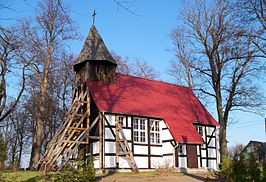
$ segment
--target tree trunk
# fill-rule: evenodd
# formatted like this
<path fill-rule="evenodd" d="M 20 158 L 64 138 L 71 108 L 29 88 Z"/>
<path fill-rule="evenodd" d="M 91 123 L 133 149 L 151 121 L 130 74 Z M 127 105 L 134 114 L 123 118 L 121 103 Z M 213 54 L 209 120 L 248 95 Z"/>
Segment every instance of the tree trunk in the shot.
<path fill-rule="evenodd" d="M 218 118 L 220 125 L 220 131 L 219 135 L 220 143 L 220 152 L 221 158 L 222 160 L 224 156 L 227 156 L 227 139 L 226 135 L 227 125 L 227 118 L 224 117 L 224 114 L 222 104 L 222 98 L 221 94 L 220 89 L 216 89 L 216 99 Z"/>
<path fill-rule="evenodd" d="M 19 170 L 21 163 L 22 154 L 23 146 L 23 140 L 21 140 L 19 146 L 19 151 L 17 165 L 19 166 L 17 166 Z"/>
<path fill-rule="evenodd" d="M 31 169 L 33 168 L 34 160 L 35 149 L 36 147 L 35 148 L 36 144 L 34 141 L 34 138 L 33 141 L 32 146 L 30 159 L 29 166 Z"/>
<path fill-rule="evenodd" d="M 34 154 L 34 165 L 36 166 L 40 159 L 41 154 L 42 140 L 43 133 L 45 120 L 45 102 L 47 86 L 48 82 L 49 66 L 51 61 L 52 55 L 52 44 L 51 44 L 48 49 L 47 54 L 48 52 L 48 56 L 45 62 L 45 66 L 43 71 L 44 73 L 41 82 L 40 89 L 40 93 L 39 112 L 40 110 L 39 117 L 37 122 L 36 141 L 36 146 Z"/>
<path fill-rule="evenodd" d="M 37 123 L 36 139 L 36 143 L 34 151 L 34 167 L 39 162 L 41 153 L 42 138 L 43 134 L 44 124 L 44 118 L 45 106 L 44 108 L 45 100 L 45 94 L 46 86 L 43 82 L 41 88 L 40 102 L 39 105 L 40 110 L 39 117 Z"/>

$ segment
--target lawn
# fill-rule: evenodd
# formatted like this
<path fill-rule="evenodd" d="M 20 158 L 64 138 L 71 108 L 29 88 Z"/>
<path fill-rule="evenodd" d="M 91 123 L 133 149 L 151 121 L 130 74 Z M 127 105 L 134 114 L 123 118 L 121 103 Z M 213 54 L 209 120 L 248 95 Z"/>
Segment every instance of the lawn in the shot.
<path fill-rule="evenodd" d="M 111 173 L 98 176 L 96 181 L 107 182 L 119 181 L 120 182 L 126 181 L 127 182 L 141 182 L 145 181 L 158 182 L 162 181 L 175 182 L 183 182 L 181 181 L 192 182 L 205 181 L 207 178 L 206 174 L 202 175 L 185 175 L 185 174 L 172 171 L 168 171 L 160 170 L 159 171 L 155 171 L 141 172 L 136 174 L 131 172 Z M 44 172 L 24 171 L 3 171 L 5 172 L 0 172 L 0 182 L 42 182 L 51 181 L 46 178 Z M 218 181 L 214 179 L 209 181 Z"/>
<path fill-rule="evenodd" d="M 4 181 L 7 182 L 46 182 L 44 173 L 40 172 L 26 171 L 5 171 L 1 173 L 0 174 L 0 182 Z"/>

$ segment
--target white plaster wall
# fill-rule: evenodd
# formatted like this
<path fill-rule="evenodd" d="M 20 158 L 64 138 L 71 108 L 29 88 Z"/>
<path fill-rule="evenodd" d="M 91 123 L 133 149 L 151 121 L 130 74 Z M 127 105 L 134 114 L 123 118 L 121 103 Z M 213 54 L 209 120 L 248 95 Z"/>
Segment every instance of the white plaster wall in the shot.
<path fill-rule="evenodd" d="M 97 142 L 95 142 L 91 145 L 93 145 L 93 154 L 98 153 L 99 153 L 99 141 Z"/>
<path fill-rule="evenodd" d="M 216 157 L 216 149 L 214 148 L 208 148 L 208 157 Z"/>
<path fill-rule="evenodd" d="M 187 157 L 178 157 L 178 161 L 179 165 L 178 164 L 179 168 L 187 168 Z"/>
<path fill-rule="evenodd" d="M 213 169 L 217 169 L 217 167 L 216 160 L 208 160 L 208 168 Z"/>
<path fill-rule="evenodd" d="M 97 159 L 98 160 L 93 160 L 94 168 L 99 169 L 99 160 Z"/>
<path fill-rule="evenodd" d="M 164 148 L 161 147 L 157 147 L 151 146 L 151 151 L 150 149 L 151 155 L 162 155 L 164 151 Z"/>
<path fill-rule="evenodd" d="M 105 114 L 105 116 L 108 121 L 110 125 L 115 126 L 115 115 L 113 114 Z M 106 121 L 105 122 L 107 125 Z"/>
<path fill-rule="evenodd" d="M 105 139 L 115 139 L 112 133 L 111 134 L 111 129 L 107 127 L 105 127 Z M 112 129 L 114 132 L 115 134 L 115 129 Z"/>
<path fill-rule="evenodd" d="M 173 139 L 173 138 L 169 130 L 168 129 L 166 130 L 161 130 L 161 140 L 168 140 Z"/>
<path fill-rule="evenodd" d="M 136 156 L 134 157 L 135 159 L 136 163 L 138 167 L 139 168 L 148 168 L 148 157 L 141 157 Z"/>
<path fill-rule="evenodd" d="M 215 140 L 217 139 L 213 138 L 208 138 L 208 139 L 210 142 L 208 146 L 209 147 L 215 147 Z"/>
<path fill-rule="evenodd" d="M 170 142 L 166 142 L 162 144 L 164 145 L 163 146 L 162 150 L 163 154 L 166 154 L 174 152 L 173 151 L 173 147 Z"/>
<path fill-rule="evenodd" d="M 116 167 L 116 159 L 115 158 L 117 157 L 113 156 L 105 156 L 105 168 L 112 168 Z"/>
<path fill-rule="evenodd" d="M 163 120 L 162 119 L 159 123 L 160 128 L 162 129 L 163 128 L 167 128 L 167 126 Z"/>
<path fill-rule="evenodd" d="M 116 146 L 115 142 L 109 142 L 105 141 L 105 153 L 116 153 Z"/>
<path fill-rule="evenodd" d="M 129 116 L 127 116 L 128 122 L 128 127 L 131 127 L 131 121 L 132 123 L 131 118 L 130 116 Z"/>
<path fill-rule="evenodd" d="M 131 140 L 131 129 L 123 129 L 124 134 L 127 140 Z"/>
<path fill-rule="evenodd" d="M 214 130 L 214 127 L 206 127 L 207 133 L 207 135 L 211 135 Z"/>
<path fill-rule="evenodd" d="M 202 159 L 202 167 L 205 168 L 206 168 L 207 165 L 206 160 L 207 159 Z"/>
<path fill-rule="evenodd" d="M 198 166 L 200 169 L 201 162 L 200 157 L 196 158 L 198 159 Z"/>
<path fill-rule="evenodd" d="M 129 165 L 128 161 L 126 157 L 119 157 L 119 168 L 130 168 L 130 163 Z"/>
<path fill-rule="evenodd" d="M 198 144 L 197 147 L 197 155 L 200 155 L 200 148 Z"/>
<path fill-rule="evenodd" d="M 205 150 L 201 150 L 201 155 L 202 157 L 206 157 L 206 150 L 204 149 Z"/>
<path fill-rule="evenodd" d="M 134 154 L 148 154 L 148 147 L 146 146 L 134 145 Z"/>

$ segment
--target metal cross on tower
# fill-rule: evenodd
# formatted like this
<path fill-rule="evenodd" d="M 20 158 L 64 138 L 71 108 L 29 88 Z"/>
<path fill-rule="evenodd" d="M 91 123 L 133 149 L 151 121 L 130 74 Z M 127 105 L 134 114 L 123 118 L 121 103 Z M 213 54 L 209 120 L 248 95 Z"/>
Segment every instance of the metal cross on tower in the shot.
<path fill-rule="evenodd" d="M 94 9 L 92 16 L 92 25 L 94 25 L 96 13 L 96 11 Z"/>

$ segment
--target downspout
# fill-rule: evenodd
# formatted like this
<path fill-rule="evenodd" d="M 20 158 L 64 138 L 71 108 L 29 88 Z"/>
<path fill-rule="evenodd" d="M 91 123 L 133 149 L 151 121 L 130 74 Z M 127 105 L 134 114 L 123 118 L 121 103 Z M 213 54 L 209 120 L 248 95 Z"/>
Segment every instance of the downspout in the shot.
<path fill-rule="evenodd" d="M 177 147 L 179 146 L 179 144 L 177 141 L 176 147 L 175 145 L 173 151 L 174 149 L 173 153 L 174 161 L 175 169 L 178 165 L 179 167 L 178 163 L 176 167 L 176 163 L 179 161 L 176 161 L 176 157 L 177 159 L 178 157 L 178 150 L 177 153 L 175 152 Z M 177 156 L 175 156 L 176 154 Z"/>

